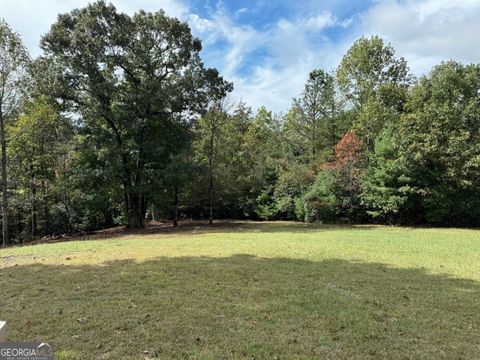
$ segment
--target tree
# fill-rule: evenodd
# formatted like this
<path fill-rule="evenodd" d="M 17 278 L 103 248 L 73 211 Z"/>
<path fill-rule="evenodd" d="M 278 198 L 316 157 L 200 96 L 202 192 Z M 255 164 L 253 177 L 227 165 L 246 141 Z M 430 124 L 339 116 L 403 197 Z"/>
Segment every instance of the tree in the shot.
<path fill-rule="evenodd" d="M 163 177 L 165 192 L 157 192 L 152 195 L 155 201 L 153 201 L 152 218 L 155 221 L 155 207 L 166 212 L 168 216 L 173 218 L 173 226 L 177 228 L 180 215 L 180 208 L 182 204 L 181 199 L 189 185 L 196 184 L 194 180 L 197 174 L 197 168 L 193 158 L 192 148 L 188 147 L 183 153 L 176 154 L 165 171 L 165 175 Z M 198 187 L 194 187 L 194 191 L 198 191 Z"/>
<path fill-rule="evenodd" d="M 464 65 L 451 61 L 434 67 L 429 75 L 421 78 L 412 90 L 406 106 L 407 112 L 402 118 L 400 130 L 402 152 L 409 166 L 413 185 L 419 188 L 425 219 L 428 223 L 478 226 L 480 222 L 480 180 L 480 65 Z"/>
<path fill-rule="evenodd" d="M 398 125 L 385 128 L 375 140 L 374 150 L 370 157 L 368 167 L 362 177 L 361 182 L 361 197 L 363 205 L 365 206 L 368 214 L 376 221 L 391 223 L 413 223 L 417 222 L 421 219 L 416 208 L 417 189 L 413 186 L 408 165 L 404 156 L 400 145 L 402 140 L 398 138 Z"/>
<path fill-rule="evenodd" d="M 310 166 L 296 162 L 285 161 L 281 158 L 277 171 L 277 179 L 273 194 L 273 198 L 275 202 L 275 214 L 278 218 L 287 219 L 294 219 L 298 217 L 296 210 L 297 201 L 309 188 L 316 178 L 316 173 Z"/>
<path fill-rule="evenodd" d="M 330 74 L 322 70 L 314 70 L 309 74 L 309 78 L 299 99 L 294 99 L 292 109 L 290 115 L 287 119 L 286 127 L 292 132 L 298 135 L 298 139 L 306 149 L 312 159 L 322 150 L 326 149 L 330 150 L 338 140 L 343 130 L 340 123 L 342 110 L 342 105 L 339 101 L 336 91 L 336 86 L 334 77 Z"/>
<path fill-rule="evenodd" d="M 358 222 L 364 218 L 363 211 L 360 200 L 361 178 L 365 169 L 365 163 L 366 159 L 364 151 L 364 145 L 362 141 L 353 131 L 348 131 L 334 147 L 335 154 L 331 161 L 325 164 L 324 169 L 330 169 L 333 171 L 335 180 L 334 185 L 335 194 L 340 201 L 340 209 L 339 213 L 351 221 Z"/>
<path fill-rule="evenodd" d="M 360 195 L 361 187 L 361 178 L 365 169 L 365 160 L 364 145 L 362 141 L 353 131 L 348 131 L 334 147 L 334 154 L 329 161 L 324 164 L 321 171 L 317 176 L 316 180 L 313 186 L 304 197 L 305 215 L 307 220 L 321 220 L 331 222 L 337 220 L 353 222 L 363 221 L 365 217 L 364 209 L 361 203 Z"/>
<path fill-rule="evenodd" d="M 244 156 L 243 192 L 241 196 L 243 200 L 244 213 L 248 215 L 265 219 L 271 218 L 275 216 L 275 212 L 272 199 L 276 177 L 275 173 L 279 147 L 278 134 L 280 126 L 277 119 L 264 107 L 260 107 L 255 116 L 250 122 L 247 129 L 243 135 L 241 151 Z"/>
<path fill-rule="evenodd" d="M 0 20 L 0 131 L 1 161 L 2 205 L 2 237 L 4 246 L 8 244 L 9 240 L 8 201 L 7 147 L 7 141 L 6 126 L 14 120 L 24 96 L 25 81 L 27 76 L 27 69 L 29 62 L 29 56 L 27 50 L 23 45 L 19 35 L 12 30 L 4 20 Z"/>
<path fill-rule="evenodd" d="M 382 87 L 389 84 L 395 84 L 408 86 L 410 82 L 409 70 L 406 61 L 402 58 L 396 58 L 394 48 L 390 45 L 384 43 L 383 39 L 377 36 L 373 36 L 369 39 L 362 37 L 354 43 L 343 58 L 336 72 L 337 80 L 341 90 L 347 99 L 351 102 L 354 107 L 358 107 L 363 105 L 373 96 L 379 93 Z"/>
<path fill-rule="evenodd" d="M 362 37 L 354 43 L 342 60 L 336 72 L 337 80 L 341 91 L 355 114 L 353 126 L 359 135 L 363 137 L 368 148 L 372 151 L 375 138 L 381 131 L 385 125 L 395 121 L 403 110 L 408 88 L 411 82 L 411 77 L 406 61 L 402 58 L 396 58 L 394 49 L 390 44 L 386 45 L 382 39 L 377 36 L 369 38 Z"/>
<path fill-rule="evenodd" d="M 201 42 L 192 36 L 188 25 L 165 15 L 163 11 L 148 13 L 141 11 L 131 16 L 117 12 L 113 5 L 99 1 L 61 16 L 40 42 L 45 52 L 61 69 L 62 83 L 67 85 L 59 97 L 69 105 L 69 109 L 79 114 L 87 132 L 104 139 L 103 150 L 109 153 L 111 170 L 122 185 L 127 226 L 131 228 L 144 228 L 145 214 L 151 193 L 157 184 L 155 180 L 171 158 L 178 150 L 170 140 L 176 138 L 175 134 L 182 131 L 208 103 L 222 98 L 231 88 L 231 84 L 225 82 L 214 69 L 205 69 L 199 57 Z"/>
<path fill-rule="evenodd" d="M 55 174 L 59 172 L 55 167 L 63 137 L 62 133 L 68 125 L 44 98 L 38 98 L 25 105 L 19 118 L 9 129 L 8 133 L 11 139 L 10 146 L 17 174 L 16 180 L 20 182 L 20 189 L 25 189 L 29 193 L 31 238 L 35 239 L 38 234 L 38 214 L 40 205 L 48 206 L 45 190 L 45 184 L 54 182 Z M 48 228 L 49 218 L 48 213 L 44 207 L 45 220 L 44 229 Z"/>
<path fill-rule="evenodd" d="M 297 200 L 297 216 L 299 220 L 311 222 L 318 221 L 329 223 L 333 223 L 339 220 L 340 212 L 340 202 L 335 193 L 335 177 L 334 172 L 330 169 L 323 169 L 316 177 L 314 182 L 310 188 L 304 193 L 302 197 Z"/>
<path fill-rule="evenodd" d="M 208 198 L 208 213 L 209 223 L 212 224 L 214 215 L 215 191 L 217 187 L 215 183 L 217 170 L 220 162 L 218 158 L 219 154 L 218 150 L 219 142 L 223 137 L 222 135 L 230 118 L 229 114 L 227 112 L 231 106 L 227 101 L 220 101 L 213 104 L 212 105 L 207 112 L 200 120 L 197 129 L 198 142 L 197 149 L 201 156 L 206 158 L 208 163 L 207 168 L 208 186 L 207 190 Z"/>
<path fill-rule="evenodd" d="M 298 212 L 303 212 L 301 202 L 302 196 L 314 182 L 320 166 L 332 153 L 333 147 L 345 131 L 349 128 L 348 119 L 344 110 L 344 104 L 339 96 L 335 76 L 322 70 L 315 70 L 310 73 L 304 89 L 299 98 L 293 100 L 293 104 L 290 110 L 284 117 L 283 125 L 279 134 L 282 144 L 277 163 L 276 180 L 273 195 L 275 206 L 270 208 L 270 212 L 276 212 L 277 216 L 283 218 L 304 218 Z M 262 202 L 268 204 L 266 200 L 262 197 Z"/>

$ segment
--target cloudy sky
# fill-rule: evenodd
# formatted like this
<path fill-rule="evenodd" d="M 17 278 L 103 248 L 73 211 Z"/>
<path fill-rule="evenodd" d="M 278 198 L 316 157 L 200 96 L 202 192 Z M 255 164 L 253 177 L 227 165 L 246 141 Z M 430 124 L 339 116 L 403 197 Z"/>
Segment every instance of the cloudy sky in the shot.
<path fill-rule="evenodd" d="M 429 71 L 431 66 L 445 60 L 453 59 L 465 62 L 480 63 L 480 0 L 295 0 L 244 0 L 240 1 L 194 0 L 112 0 L 118 9 L 131 14 L 141 8 L 148 11 L 155 11 L 163 7 L 167 14 L 187 21 L 196 35 L 202 39 L 204 47 L 202 56 L 207 66 L 218 68 L 223 76 L 235 84 L 234 96 L 245 101 L 254 108 L 263 105 L 277 112 L 287 110 L 292 98 L 300 93 L 310 71 L 316 68 L 332 70 L 337 66 L 342 56 L 355 40 L 362 35 L 379 34 L 397 49 L 397 55 L 405 57 L 415 75 L 420 75 Z M 0 0 L 0 16 L 21 34 L 33 56 L 41 54 L 38 45 L 40 36 L 48 30 L 58 14 L 86 5 L 89 0 Z"/>

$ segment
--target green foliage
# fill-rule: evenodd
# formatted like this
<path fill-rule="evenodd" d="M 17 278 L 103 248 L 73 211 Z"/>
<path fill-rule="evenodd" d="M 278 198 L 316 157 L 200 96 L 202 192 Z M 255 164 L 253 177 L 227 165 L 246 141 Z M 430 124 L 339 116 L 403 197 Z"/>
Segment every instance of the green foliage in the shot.
<path fill-rule="evenodd" d="M 97 1 L 85 7 L 61 15 L 41 41 L 44 55 L 31 62 L 20 38 L 4 21 L 0 22 L 0 87 L 7 90 L 0 95 L 0 143 L 2 147 L 2 236 L 8 241 L 8 228 L 16 240 L 26 240 L 49 234 L 101 228 L 121 224 L 133 228 L 144 227 L 146 219 L 215 218 L 294 219 L 305 221 L 339 222 L 424 223 L 439 225 L 480 225 L 480 66 L 449 62 L 436 66 L 431 73 L 414 82 L 404 59 L 396 57 L 393 47 L 377 36 L 357 40 L 345 55 L 336 71 L 331 73 L 318 69 L 311 72 L 302 91 L 285 114 L 274 114 L 262 106 L 255 112 L 245 103 L 234 104 L 225 97 L 232 88 L 214 69 L 206 69 L 200 58 L 201 41 L 193 36 L 188 25 L 159 11 L 152 13 L 140 11 L 131 16 L 117 11 L 114 6 L 104 1 Z M 13 93 L 19 96 L 5 97 L 5 93 Z"/>
<path fill-rule="evenodd" d="M 61 79 L 67 85 L 60 97 L 70 105 L 70 110 L 80 114 L 87 135 L 101 139 L 98 157 L 105 155 L 112 161 L 105 162 L 106 167 L 111 162 L 110 170 L 118 186 L 122 186 L 124 193 L 124 207 L 129 227 L 135 228 L 144 226 L 145 213 L 152 193 L 160 184 L 156 181 L 172 155 L 178 152 L 183 142 L 178 139 L 195 115 L 204 110 L 207 101 L 221 99 L 231 88 L 231 84 L 225 82 L 214 69 L 205 69 L 199 58 L 201 41 L 193 37 L 187 24 L 165 15 L 163 11 L 148 13 L 141 11 L 132 16 L 117 12 L 113 5 L 100 1 L 60 16 L 42 40 L 42 47 L 48 56 L 59 66 Z"/>
<path fill-rule="evenodd" d="M 329 162 L 324 164 L 313 185 L 304 197 L 305 207 L 305 219 L 308 221 L 339 222 L 358 222 L 364 219 L 364 210 L 360 200 L 360 180 L 364 171 L 365 161 L 363 142 L 351 131 L 344 135 L 344 136 L 334 148 L 336 152 Z"/>
<path fill-rule="evenodd" d="M 414 191 L 409 184 L 412 180 L 408 176 L 408 169 L 399 146 L 400 141 L 396 135 L 396 128 L 392 126 L 383 130 L 381 134 L 377 137 L 374 150 L 370 157 L 368 167 L 362 177 L 362 202 L 366 206 L 368 214 L 377 221 L 392 223 L 404 222 L 408 220 L 408 210 L 413 206 L 409 203 L 415 195 Z"/>
<path fill-rule="evenodd" d="M 368 148 L 372 150 L 376 138 L 383 128 L 395 122 L 402 111 L 406 99 L 408 87 L 412 81 L 406 61 L 402 58 L 395 58 L 395 51 L 391 45 L 385 44 L 383 40 L 376 35 L 368 39 L 363 37 L 354 43 L 342 60 L 337 70 L 337 80 L 342 93 L 351 106 L 351 110 L 354 114 L 353 128 L 364 140 Z"/>
<path fill-rule="evenodd" d="M 403 153 L 411 167 L 412 175 L 422 194 L 421 200 L 427 222 L 438 224 L 464 224 L 479 225 L 480 213 L 478 209 L 480 182 L 480 67 L 476 65 L 463 65 L 453 62 L 448 62 L 435 67 L 429 76 L 421 78 L 412 90 L 407 106 L 408 111 L 403 118 L 401 130 Z"/>
<path fill-rule="evenodd" d="M 314 180 L 314 175 L 307 165 L 293 163 L 283 165 L 285 166 L 279 173 L 275 186 L 273 197 L 277 213 L 277 217 L 283 219 L 294 219 L 297 217 L 295 211 L 296 201 L 308 188 Z"/>
<path fill-rule="evenodd" d="M 10 173 L 15 180 L 12 184 L 15 190 L 12 194 L 15 206 L 13 228 L 19 239 L 32 238 L 53 232 L 70 231 L 73 219 L 70 203 L 65 188 L 67 184 L 68 168 L 67 159 L 71 150 L 69 143 L 73 141 L 73 131 L 70 123 L 51 106 L 45 97 L 39 97 L 27 103 L 17 121 L 8 128 L 8 135 L 11 140 L 9 144 L 9 152 L 11 160 L 11 166 Z"/>
<path fill-rule="evenodd" d="M 368 100 L 373 96 L 382 91 L 385 86 L 391 86 L 394 84 L 400 86 L 407 86 L 410 81 L 409 70 L 406 61 L 402 58 L 395 58 L 395 51 L 391 45 L 385 43 L 379 36 L 374 36 L 368 39 L 363 36 L 355 42 L 343 58 L 340 65 L 337 70 L 336 74 L 338 83 L 345 97 L 357 107 L 365 105 Z"/>
<path fill-rule="evenodd" d="M 305 199 L 303 196 L 298 198 L 295 201 L 295 214 L 296 220 L 301 221 L 305 221 L 306 219 L 306 214 L 307 216 L 306 209 Z"/>
<path fill-rule="evenodd" d="M 329 223 L 333 223 L 338 219 L 340 202 L 335 193 L 335 180 L 336 182 L 334 171 L 330 170 L 326 170 L 319 173 L 314 183 L 309 190 L 298 203 L 299 207 L 303 203 L 303 209 L 299 209 L 298 212 L 299 218 L 304 213 L 303 220 L 310 222 L 319 221 Z"/>
<path fill-rule="evenodd" d="M 26 48 L 22 42 L 20 35 L 13 30 L 3 19 L 0 19 L 0 113 L 0 125 L 14 121 L 27 94 L 28 80 L 28 67 L 30 63 L 30 57 Z"/>
<path fill-rule="evenodd" d="M 286 130 L 293 133 L 292 141 L 297 142 L 296 146 L 304 149 L 305 152 L 310 155 L 310 162 L 324 148 L 332 147 L 337 142 L 343 131 L 342 116 L 342 104 L 338 98 L 335 80 L 334 76 L 322 70 L 314 70 L 310 74 L 304 89 L 299 99 L 294 99 L 292 108 L 287 119 L 286 126 Z"/>
<path fill-rule="evenodd" d="M 277 204 L 272 201 L 271 193 L 267 192 L 261 192 L 259 196 L 255 200 L 255 205 L 254 210 L 255 214 L 259 219 L 266 220 L 271 220 L 277 218 Z"/>
<path fill-rule="evenodd" d="M 370 149 L 372 148 L 372 143 L 374 143 L 377 136 L 381 133 L 384 128 L 391 126 L 399 119 L 393 111 L 387 107 L 377 98 L 370 97 L 357 113 L 356 117 L 353 124 L 353 128 L 361 137 L 365 139 Z"/>
<path fill-rule="evenodd" d="M 26 88 L 28 87 L 28 68 L 30 61 L 29 54 L 22 42 L 18 33 L 14 32 L 4 20 L 0 18 L 0 136 L 1 158 L 1 182 L 2 199 L 1 203 L 2 223 L 2 242 L 4 246 L 10 242 L 9 223 L 9 186 L 7 146 L 8 141 L 7 126 L 11 125 L 16 119 L 22 103 L 25 99 L 27 94 Z"/>

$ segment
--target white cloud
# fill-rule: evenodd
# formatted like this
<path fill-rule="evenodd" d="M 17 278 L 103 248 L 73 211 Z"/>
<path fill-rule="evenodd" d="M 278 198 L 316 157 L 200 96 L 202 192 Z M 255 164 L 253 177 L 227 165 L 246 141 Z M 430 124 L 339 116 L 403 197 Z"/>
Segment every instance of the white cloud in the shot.
<path fill-rule="evenodd" d="M 218 39 L 217 29 L 214 21 L 208 19 L 202 18 L 195 14 L 189 14 L 187 18 L 188 23 L 189 23 L 192 30 L 198 33 L 203 34 L 215 35 L 213 39 Z"/>
<path fill-rule="evenodd" d="M 324 29 L 335 25 L 338 23 L 338 20 L 331 12 L 325 11 L 320 14 L 319 15 L 310 17 L 306 22 L 306 29 L 312 30 L 319 31 Z"/>
<path fill-rule="evenodd" d="M 187 13 L 189 9 L 187 5 L 181 1 L 177 0 L 137 0 L 133 1 L 129 0 L 109 0 L 121 11 L 131 14 L 141 9 L 148 11 L 154 12 L 163 9 L 167 15 L 179 18 L 183 18 Z"/>
<path fill-rule="evenodd" d="M 270 109 L 278 112 L 286 110 L 289 106 L 292 98 L 299 95 L 311 70 L 319 67 L 331 69 L 331 64 L 338 60 L 339 54 L 326 37 L 322 38 L 321 34 L 323 30 L 336 26 L 345 26 L 345 22 L 339 21 L 331 12 L 323 11 L 318 14 L 313 14 L 306 19 L 287 20 L 283 18 L 272 24 L 263 31 L 259 31 L 250 26 L 237 24 L 233 17 L 221 8 L 217 8 L 216 12 L 211 15 L 209 19 L 201 18 L 197 15 L 193 14 L 189 16 L 188 20 L 194 32 L 200 36 L 206 46 L 214 48 L 216 43 L 223 41 L 227 43 L 226 50 L 221 54 L 216 51 L 207 53 L 207 58 L 212 60 L 214 66 L 218 67 L 221 73 L 226 79 L 234 82 L 234 91 L 233 96 L 244 100 L 255 109 L 263 105 Z M 248 59 L 250 71 L 243 72 L 246 59 Z M 262 56 L 248 57 L 255 52 L 261 52 Z M 308 38 L 313 35 L 318 38 L 314 43 Z"/>
<path fill-rule="evenodd" d="M 248 12 L 249 9 L 245 7 L 243 8 L 242 8 L 236 11 L 236 15 L 238 15 Z"/>
<path fill-rule="evenodd" d="M 418 1 L 409 0 L 405 1 L 386 1 L 378 3 L 361 16 L 361 24 L 360 31 L 365 34 L 379 34 L 392 44 L 397 51 L 397 54 L 405 57 L 414 73 L 419 74 L 428 72 L 432 66 L 444 60 L 452 59 L 464 62 L 473 62 L 478 63 L 480 59 L 480 1 L 476 0 L 451 1 L 443 0 L 424 0 Z"/>
<path fill-rule="evenodd" d="M 309 62 L 303 63 L 281 69 L 275 69 L 269 66 L 258 66 L 250 77 L 237 77 L 233 79 L 235 84 L 236 89 L 233 95 L 242 99 L 255 109 L 257 109 L 261 106 L 265 106 L 269 109 L 273 110 L 277 112 L 284 111 L 289 107 L 292 97 L 297 96 L 303 87 L 309 71 Z"/>
<path fill-rule="evenodd" d="M 308 78 L 308 75 L 312 70 L 320 68 L 327 70 L 333 70 L 332 64 L 337 64 L 341 58 L 344 49 L 326 41 L 322 46 L 316 47 L 298 47 L 292 51 L 293 54 L 291 63 L 281 66 L 277 66 L 278 58 L 271 58 L 256 66 L 253 73 L 249 76 L 245 77 L 238 76 L 233 78 L 235 89 L 234 95 L 243 99 L 255 109 L 264 106 L 275 112 L 284 112 L 290 107 L 292 98 L 299 96 Z"/>
<path fill-rule="evenodd" d="M 326 11 L 295 21 L 282 19 L 269 31 L 267 43 L 270 57 L 257 66 L 252 76 L 235 78 L 236 92 L 255 107 L 263 104 L 276 111 L 287 109 L 290 104 L 290 99 L 300 93 L 310 71 L 316 68 L 333 69 L 338 65 L 343 55 L 357 38 L 363 35 L 367 36 L 378 34 L 393 45 L 398 55 L 406 58 L 412 71 L 417 75 L 428 73 L 433 66 L 443 61 L 452 59 L 467 63 L 480 63 L 480 0 L 453 1 L 449 0 L 379 0 L 363 13 L 355 14 L 347 19 L 338 19 L 330 12 Z M 331 27 L 348 28 L 348 32 L 333 43 L 326 36 L 322 36 L 322 31 Z M 314 42 L 307 34 L 316 29 Z"/>
<path fill-rule="evenodd" d="M 213 45 L 219 41 L 225 41 L 227 44 L 225 51 L 221 56 L 214 59 L 215 65 L 219 67 L 222 73 L 226 78 L 230 79 L 236 76 L 237 71 L 245 59 L 249 54 L 265 45 L 269 35 L 258 31 L 251 26 L 236 24 L 230 15 L 226 13 L 223 9 L 219 8 L 216 12 L 212 14 L 210 19 L 202 18 L 195 14 L 190 14 L 187 19 L 194 33 L 198 35 L 203 41 L 205 45 Z"/>

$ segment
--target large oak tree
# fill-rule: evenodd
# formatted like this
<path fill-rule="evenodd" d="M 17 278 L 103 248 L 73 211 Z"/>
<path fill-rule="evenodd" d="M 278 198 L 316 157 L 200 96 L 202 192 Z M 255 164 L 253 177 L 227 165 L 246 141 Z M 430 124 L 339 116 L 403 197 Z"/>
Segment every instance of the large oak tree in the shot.
<path fill-rule="evenodd" d="M 47 57 L 51 57 L 60 67 L 63 87 L 58 96 L 68 107 L 69 111 L 78 113 L 87 138 L 101 137 L 103 155 L 108 154 L 108 164 L 115 178 L 119 180 L 123 189 L 127 226 L 134 229 L 143 227 L 149 196 L 158 185 L 156 180 L 171 158 L 179 150 L 174 140 L 185 130 L 189 123 L 213 101 L 220 99 L 231 89 L 231 85 L 223 80 L 215 69 L 206 69 L 200 60 L 201 41 L 193 37 L 187 24 L 165 15 L 163 11 L 148 13 L 141 11 L 131 16 L 117 12 L 113 5 L 98 1 L 86 7 L 59 16 L 57 21 L 43 38 L 41 43 Z"/>

